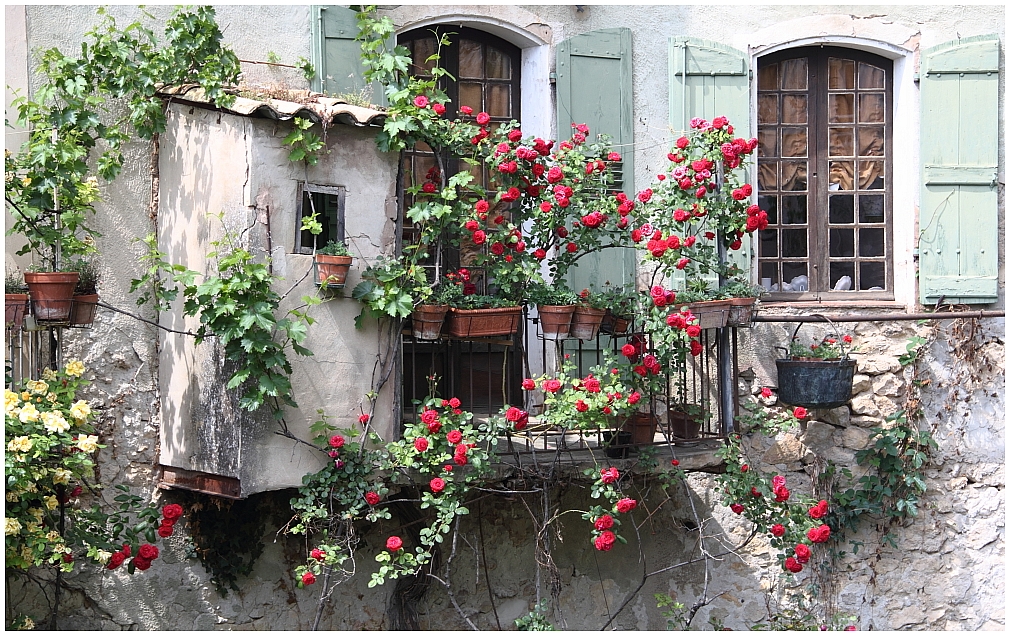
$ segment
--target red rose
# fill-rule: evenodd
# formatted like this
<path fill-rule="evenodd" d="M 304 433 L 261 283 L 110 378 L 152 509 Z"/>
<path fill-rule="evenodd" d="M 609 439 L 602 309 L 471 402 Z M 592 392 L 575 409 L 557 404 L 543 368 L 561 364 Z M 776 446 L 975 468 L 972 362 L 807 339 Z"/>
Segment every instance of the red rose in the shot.
<path fill-rule="evenodd" d="M 453 460 L 456 464 L 461 466 L 467 464 L 468 460 L 465 454 L 454 454 Z"/>
<path fill-rule="evenodd" d="M 806 418 L 809 412 L 803 407 L 796 407 L 793 412 L 793 416 L 797 419 L 801 420 Z"/>
<path fill-rule="evenodd" d="M 606 530 L 594 540 L 594 545 L 597 550 L 602 551 L 608 551 L 613 547 L 616 537 L 612 531 Z"/>
<path fill-rule="evenodd" d="M 733 250 L 738 250 L 741 248 L 742 244 L 741 240 L 737 239 L 732 242 L 729 247 Z"/>
<path fill-rule="evenodd" d="M 162 508 L 162 514 L 165 519 L 173 520 L 173 521 L 181 517 L 183 513 L 183 509 L 181 505 L 177 504 L 168 504 Z"/>
<path fill-rule="evenodd" d="M 415 106 L 419 108 L 423 108 L 427 107 L 428 103 L 428 98 L 423 95 L 419 95 L 414 98 L 413 102 Z"/>
<path fill-rule="evenodd" d="M 621 156 L 619 153 L 615 152 L 610 152 L 608 155 L 607 159 L 610 161 L 621 161 Z"/>
<path fill-rule="evenodd" d="M 459 112 L 460 112 L 465 115 L 469 115 L 472 114 L 473 110 L 471 107 L 464 105 L 459 107 Z"/>
<path fill-rule="evenodd" d="M 486 239 L 486 233 L 482 230 L 478 230 L 473 233 L 472 238 L 473 243 L 477 245 L 483 244 Z"/>
<path fill-rule="evenodd" d="M 623 355 L 629 358 L 633 356 L 637 353 L 636 348 L 631 344 L 626 344 L 622 346 L 621 351 Z"/>
<path fill-rule="evenodd" d="M 546 256 L 546 252 L 543 248 L 539 248 L 533 252 L 533 256 L 537 259 L 539 260 L 543 260 Z"/>
<path fill-rule="evenodd" d="M 306 572 L 301 576 L 301 581 L 303 585 L 311 585 L 315 583 L 316 579 L 315 575 L 311 572 Z"/>
<path fill-rule="evenodd" d="M 781 486 L 774 489 L 775 499 L 776 502 L 783 502 L 788 501 L 790 496 L 790 492 L 785 486 Z"/>
<path fill-rule="evenodd" d="M 345 443 L 345 439 L 340 435 L 333 435 L 329 440 L 329 445 L 334 448 L 341 448 Z"/>
<path fill-rule="evenodd" d="M 587 392 L 594 393 L 599 393 L 601 390 L 601 386 L 599 380 L 591 376 L 587 377 L 583 384 Z"/>
<path fill-rule="evenodd" d="M 624 514 L 629 512 L 633 510 L 637 507 L 637 502 L 635 499 L 627 498 L 622 498 L 617 502 L 616 506 L 617 512 Z"/>
<path fill-rule="evenodd" d="M 392 536 L 387 539 L 386 546 L 387 549 L 394 552 L 402 549 L 403 543 L 402 539 L 397 536 Z"/>
<path fill-rule="evenodd" d="M 505 416 L 505 420 L 512 422 L 517 422 L 521 417 L 522 410 L 516 407 L 511 407 L 506 410 Z"/>
<path fill-rule="evenodd" d="M 442 104 L 437 103 L 432 105 L 432 109 L 437 115 L 442 116 L 446 111 L 446 107 Z"/>
<path fill-rule="evenodd" d="M 598 518 L 594 522 L 594 526 L 598 531 L 608 530 L 614 526 L 614 520 L 609 514 L 605 514 Z"/>
<path fill-rule="evenodd" d="M 740 504 L 736 503 L 730 505 L 731 510 L 735 513 L 737 514 L 741 514 L 744 510 L 744 506 Z"/>
<path fill-rule="evenodd" d="M 115 569 L 121 565 L 126 559 L 126 556 L 123 552 L 117 551 L 112 554 L 106 569 L 112 570 Z"/>
<path fill-rule="evenodd" d="M 577 247 L 576 243 L 572 242 L 569 242 L 566 246 L 566 251 L 570 253 L 572 253 L 576 252 L 578 248 Z"/>
<path fill-rule="evenodd" d="M 452 430 L 447 434 L 447 438 L 448 442 L 455 445 L 460 443 L 462 439 L 462 433 L 458 430 Z"/>
<path fill-rule="evenodd" d="M 138 556 L 141 558 L 152 561 L 159 557 L 159 549 L 154 545 L 145 543 L 141 545 L 138 551 Z"/>
<path fill-rule="evenodd" d="M 795 551 L 796 559 L 799 563 L 804 564 L 808 562 L 811 556 L 811 552 L 809 548 L 806 544 L 797 544 L 794 550 Z"/>
<path fill-rule="evenodd" d="M 677 148 L 682 149 L 686 148 L 689 144 L 689 139 L 683 136 L 677 139 L 676 144 Z"/>
<path fill-rule="evenodd" d="M 679 466 L 679 462 L 680 463 L 677 459 L 672 459 L 670 463 L 671 463 L 671 465 L 675 467 Z"/>
<path fill-rule="evenodd" d="M 752 496 L 760 498 L 763 495 L 757 489 L 756 487 L 752 487 L 750 492 Z"/>
<path fill-rule="evenodd" d="M 550 393 L 556 393 L 561 387 L 561 382 L 556 379 L 551 379 L 544 381 L 543 386 L 544 390 Z"/>
<path fill-rule="evenodd" d="M 697 356 L 701 354 L 703 350 L 701 343 L 696 340 L 692 340 L 690 344 L 690 352 L 692 356 Z"/>
<path fill-rule="evenodd" d="M 654 192 L 650 189 L 646 189 L 640 192 L 639 192 L 637 196 L 638 200 L 644 203 L 648 202 L 651 198 Z"/>
<path fill-rule="evenodd" d="M 478 125 L 483 126 L 490 122 L 490 117 L 488 113 L 484 112 L 480 112 L 476 117 L 476 121 Z"/>
<path fill-rule="evenodd" d="M 807 530 L 807 536 L 810 541 L 814 543 L 823 543 L 828 541 L 830 537 L 830 527 L 824 524 L 821 525 L 821 526 Z"/>
<path fill-rule="evenodd" d="M 430 181 L 426 182 L 422 185 L 422 191 L 425 193 L 434 193 L 436 190 L 436 185 Z"/>
<path fill-rule="evenodd" d="M 628 397 L 628 404 L 633 405 L 637 404 L 641 398 L 641 394 L 636 391 L 631 393 Z"/>
<path fill-rule="evenodd" d="M 803 567 L 794 557 L 789 557 L 785 559 L 784 565 L 786 569 L 790 572 L 794 573 L 798 573 L 802 571 Z"/>
<path fill-rule="evenodd" d="M 132 563 L 137 570 L 145 571 L 151 567 L 151 561 L 138 556 L 133 559 Z"/>
<path fill-rule="evenodd" d="M 534 390 L 536 385 L 534 380 L 530 378 L 523 379 L 522 386 L 523 390 L 529 391 Z"/>
<path fill-rule="evenodd" d="M 427 450 L 429 444 L 427 439 L 424 437 L 419 437 L 414 440 L 414 448 L 419 452 L 423 452 Z"/>
<path fill-rule="evenodd" d="M 852 343 L 852 336 L 847 334 L 842 337 L 843 342 L 847 344 Z"/>
<path fill-rule="evenodd" d="M 821 519 L 827 513 L 828 505 L 827 500 L 821 500 L 813 507 L 809 508 L 808 513 L 811 518 L 816 519 Z"/>
<path fill-rule="evenodd" d="M 174 530 L 174 526 L 170 524 L 163 524 L 159 526 L 157 532 L 158 536 L 162 538 L 167 538 L 172 536 Z"/>
<path fill-rule="evenodd" d="M 130 544 L 123 544 L 122 546 L 122 550 L 123 554 L 127 557 L 130 557 L 132 554 L 132 548 Z"/>
<path fill-rule="evenodd" d="M 746 464 L 742 464 L 744 465 L 741 465 L 740 469 L 742 473 L 746 473 L 749 469 L 749 466 Z"/>
<path fill-rule="evenodd" d="M 369 491 L 365 493 L 364 497 L 366 501 L 369 505 L 374 505 L 378 504 L 381 498 L 375 491 Z"/>
<path fill-rule="evenodd" d="M 446 485 L 446 481 L 441 478 L 437 477 L 431 480 L 429 484 L 430 488 L 433 493 L 437 494 L 443 491 Z"/>
<path fill-rule="evenodd" d="M 774 524 L 770 530 L 773 536 L 778 537 L 782 537 L 785 533 L 785 527 L 781 524 Z"/>
<path fill-rule="evenodd" d="M 579 399 L 575 402 L 575 407 L 578 412 L 584 412 L 588 411 L 588 406 L 583 400 Z"/>
<path fill-rule="evenodd" d="M 761 397 L 766 398 L 768 398 L 772 396 L 772 392 L 770 388 L 768 387 L 762 387 L 760 393 Z"/>
<path fill-rule="evenodd" d="M 461 401 L 456 397 L 454 397 L 449 399 L 448 404 L 451 408 L 455 409 L 460 407 L 461 405 Z"/>
<path fill-rule="evenodd" d="M 701 329 L 699 325 L 688 325 L 685 330 L 687 335 L 691 338 L 696 338 L 701 334 Z"/>
<path fill-rule="evenodd" d="M 601 481 L 605 484 L 610 484 L 616 482 L 619 478 L 619 474 L 618 470 L 614 467 L 609 467 L 601 471 Z"/>

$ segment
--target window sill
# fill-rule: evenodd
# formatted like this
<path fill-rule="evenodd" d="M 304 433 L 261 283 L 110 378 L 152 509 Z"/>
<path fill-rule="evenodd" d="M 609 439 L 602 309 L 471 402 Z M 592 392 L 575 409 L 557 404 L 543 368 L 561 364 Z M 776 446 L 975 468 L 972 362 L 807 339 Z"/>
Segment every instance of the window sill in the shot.
<path fill-rule="evenodd" d="M 810 310 L 827 309 L 891 309 L 904 311 L 907 306 L 892 300 L 854 299 L 845 301 L 839 300 L 779 300 L 761 300 L 759 308 L 764 309 L 806 309 Z"/>

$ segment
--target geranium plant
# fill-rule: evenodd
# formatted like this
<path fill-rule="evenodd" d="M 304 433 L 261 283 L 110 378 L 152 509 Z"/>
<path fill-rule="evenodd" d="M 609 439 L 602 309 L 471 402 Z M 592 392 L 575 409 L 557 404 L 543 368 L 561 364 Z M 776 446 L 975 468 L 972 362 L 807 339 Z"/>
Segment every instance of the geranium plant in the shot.
<path fill-rule="evenodd" d="M 826 335 L 819 341 L 815 340 L 809 344 L 803 343 L 796 336 L 791 340 L 789 348 L 789 356 L 793 359 L 806 359 L 837 360 L 847 356 L 854 349 L 848 346 L 852 344 L 852 336 L 848 334 L 839 335 Z"/>

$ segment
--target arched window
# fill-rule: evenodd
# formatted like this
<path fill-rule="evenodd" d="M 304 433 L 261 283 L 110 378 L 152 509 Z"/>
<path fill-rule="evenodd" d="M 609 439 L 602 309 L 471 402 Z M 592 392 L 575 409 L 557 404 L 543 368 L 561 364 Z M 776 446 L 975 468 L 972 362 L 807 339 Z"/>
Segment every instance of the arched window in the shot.
<path fill-rule="evenodd" d="M 758 60 L 758 181 L 759 205 L 769 213 L 770 226 L 759 235 L 758 263 L 760 282 L 779 292 L 815 292 L 822 298 L 857 293 L 866 298 L 893 299 L 891 212 L 892 61 L 858 50 L 830 47 L 803 47 L 764 56 Z"/>

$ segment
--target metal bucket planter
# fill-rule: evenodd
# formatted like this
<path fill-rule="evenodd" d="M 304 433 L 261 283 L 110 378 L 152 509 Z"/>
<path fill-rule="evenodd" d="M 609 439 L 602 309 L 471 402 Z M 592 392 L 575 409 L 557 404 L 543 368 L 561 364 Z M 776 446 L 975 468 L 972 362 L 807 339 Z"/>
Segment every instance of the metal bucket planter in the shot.
<path fill-rule="evenodd" d="M 414 310 L 412 314 L 412 331 L 415 339 L 429 341 L 438 339 L 442 328 L 445 316 L 449 308 L 447 305 L 418 305 Z"/>
<path fill-rule="evenodd" d="M 851 398 L 855 361 L 849 358 L 836 360 L 816 360 L 782 359 L 776 360 L 778 375 L 778 396 L 781 401 L 791 405 L 797 405 L 809 408 L 835 408 L 847 404 Z"/>
<path fill-rule="evenodd" d="M 576 307 L 573 317 L 570 333 L 571 337 L 586 341 L 596 338 L 602 324 L 606 310 L 602 309 L 596 309 L 581 305 Z"/>
<path fill-rule="evenodd" d="M 538 311 L 540 327 L 544 338 L 553 340 L 564 339 L 569 336 L 575 305 L 538 305 Z"/>

